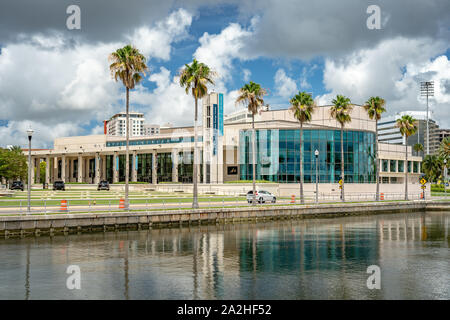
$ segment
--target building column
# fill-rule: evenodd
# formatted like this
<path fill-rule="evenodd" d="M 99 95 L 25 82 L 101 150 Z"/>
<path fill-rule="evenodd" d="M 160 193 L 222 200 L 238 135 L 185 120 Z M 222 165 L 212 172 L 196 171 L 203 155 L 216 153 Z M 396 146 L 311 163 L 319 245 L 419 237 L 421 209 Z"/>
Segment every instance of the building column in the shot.
<path fill-rule="evenodd" d="M 172 182 L 178 182 L 178 149 L 173 149 L 172 152 L 171 156 L 172 158 Z"/>
<path fill-rule="evenodd" d="M 106 173 L 106 156 L 104 155 L 102 156 L 101 157 L 101 180 L 107 180 Z"/>
<path fill-rule="evenodd" d="M 157 178 L 157 153 L 158 152 L 154 151 L 152 153 L 152 184 L 156 184 L 158 183 Z"/>
<path fill-rule="evenodd" d="M 132 165 L 131 176 L 131 180 L 132 182 L 136 182 L 137 180 L 137 164 L 138 166 L 137 157 L 137 151 L 133 151 L 132 154 Z"/>
<path fill-rule="evenodd" d="M 113 159 L 113 183 L 115 183 L 119 182 L 119 160 L 118 153 L 116 152 L 114 152 Z"/>
<path fill-rule="evenodd" d="M 78 157 L 78 169 L 77 167 L 78 178 L 77 182 L 80 183 L 84 182 L 83 181 L 83 171 L 82 173 L 83 167 L 83 160 L 81 154 L 79 154 Z"/>
<path fill-rule="evenodd" d="M 52 182 L 54 183 L 54 182 L 58 180 L 58 172 L 59 174 L 58 167 L 58 157 L 54 157 L 53 166 L 53 172 L 54 174 Z"/>
<path fill-rule="evenodd" d="M 95 158 L 95 178 L 94 183 L 97 184 L 100 182 L 100 157 L 99 153 L 96 153 Z"/>
<path fill-rule="evenodd" d="M 45 183 L 48 184 L 50 183 L 50 157 L 47 156 L 45 159 L 46 159 L 46 164 L 45 179 Z"/>
<path fill-rule="evenodd" d="M 62 155 L 61 160 L 61 179 L 65 184 L 66 180 L 66 156 L 64 155 Z"/>
<path fill-rule="evenodd" d="M 40 158 L 38 158 L 40 157 L 36 158 L 36 168 L 35 183 L 39 184 L 40 182 Z"/>

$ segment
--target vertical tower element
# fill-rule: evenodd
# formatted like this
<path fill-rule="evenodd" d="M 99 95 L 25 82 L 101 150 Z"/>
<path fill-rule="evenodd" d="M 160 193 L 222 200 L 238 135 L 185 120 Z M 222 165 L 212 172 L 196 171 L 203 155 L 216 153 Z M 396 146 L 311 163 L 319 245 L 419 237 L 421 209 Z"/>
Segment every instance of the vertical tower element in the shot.
<path fill-rule="evenodd" d="M 203 98 L 202 105 L 203 105 L 202 112 L 203 139 L 202 143 L 203 147 L 203 179 L 205 183 L 223 183 L 223 134 L 224 130 L 223 113 L 223 94 L 212 92 L 208 96 Z"/>
<path fill-rule="evenodd" d="M 426 154 L 429 155 L 429 97 L 435 96 L 434 95 L 434 81 L 424 81 L 426 82 L 421 82 L 421 86 L 420 90 L 421 92 L 421 96 L 425 96 L 426 98 L 427 107 L 426 118 Z"/>

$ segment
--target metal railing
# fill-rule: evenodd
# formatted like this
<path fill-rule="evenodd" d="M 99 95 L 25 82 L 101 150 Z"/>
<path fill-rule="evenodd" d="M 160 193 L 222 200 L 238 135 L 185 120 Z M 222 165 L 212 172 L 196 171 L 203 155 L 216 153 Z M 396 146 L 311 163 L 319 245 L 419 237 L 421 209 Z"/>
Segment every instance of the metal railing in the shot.
<path fill-rule="evenodd" d="M 66 197 L 62 198 L 31 199 L 31 214 L 80 213 L 123 211 L 123 209 L 119 209 L 119 201 L 124 197 L 104 198 L 75 198 Z M 130 204 L 129 211 L 159 211 L 191 209 L 192 198 L 190 196 L 182 197 L 176 197 L 164 196 L 162 197 L 135 197 L 129 198 Z M 200 209 L 211 208 L 218 208 L 245 207 L 252 206 L 244 196 L 214 195 L 202 195 L 198 197 Z M 0 215 L 8 215 L 27 214 L 27 199 L 2 199 L 0 202 Z M 375 202 L 375 194 L 371 193 L 350 193 L 345 195 L 345 202 Z M 257 202 L 257 206 L 276 206 L 299 205 L 300 201 L 298 197 L 277 197 L 276 203 L 261 203 Z M 319 193 L 319 204 L 342 203 L 339 194 Z M 379 201 L 399 201 L 404 200 L 404 193 L 384 193 L 384 199 Z M 315 204 L 315 197 L 314 193 L 307 193 L 305 196 L 305 204 Z M 423 200 L 420 193 L 409 193 L 409 200 Z M 64 211 L 61 206 L 61 200 L 67 200 L 67 206 Z"/>

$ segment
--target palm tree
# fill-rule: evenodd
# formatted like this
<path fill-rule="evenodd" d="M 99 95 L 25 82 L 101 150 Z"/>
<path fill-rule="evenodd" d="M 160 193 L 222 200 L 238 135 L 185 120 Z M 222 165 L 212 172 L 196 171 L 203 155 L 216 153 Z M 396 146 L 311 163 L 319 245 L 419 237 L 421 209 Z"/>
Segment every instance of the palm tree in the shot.
<path fill-rule="evenodd" d="M 419 143 L 415 143 L 417 144 L 414 144 L 413 148 L 416 153 L 417 156 L 419 156 L 419 152 L 423 151 L 423 145 Z"/>
<path fill-rule="evenodd" d="M 312 118 L 312 115 L 315 109 L 316 105 L 311 96 L 311 95 L 305 92 L 300 92 L 294 96 L 290 101 L 291 106 L 290 110 L 294 113 L 294 117 L 300 122 L 300 200 L 301 204 L 304 204 L 303 179 L 303 164 L 302 157 L 303 159 L 302 148 L 303 126 L 303 123 L 310 122 Z"/>
<path fill-rule="evenodd" d="M 443 174 L 443 158 L 434 154 L 432 155 L 426 155 L 423 160 L 422 164 L 422 168 L 428 181 L 433 182 L 437 182 L 437 181 Z"/>
<path fill-rule="evenodd" d="M 407 141 L 409 136 L 414 135 L 417 129 L 416 123 L 418 122 L 411 116 L 409 115 L 405 115 L 396 120 L 396 125 L 399 129 L 401 134 L 405 137 L 405 172 L 405 200 L 408 200 L 408 154 L 407 149 L 408 151 L 407 145 L 408 147 Z"/>
<path fill-rule="evenodd" d="M 378 122 L 381 118 L 382 113 L 386 112 L 385 105 L 385 100 L 377 96 L 375 97 L 371 97 L 368 99 L 363 107 L 368 113 L 370 119 L 375 120 L 375 131 L 376 129 L 375 138 L 375 154 L 376 160 L 375 159 L 376 182 L 376 201 L 380 200 L 379 199 L 379 171 L 378 138 Z"/>
<path fill-rule="evenodd" d="M 128 192 L 129 188 L 129 133 L 130 129 L 129 114 L 129 90 L 134 88 L 136 84 L 142 80 L 142 74 L 144 75 L 148 68 L 146 64 L 146 58 L 134 47 L 130 45 L 127 45 L 122 48 L 117 49 L 116 51 L 110 54 L 109 59 L 112 63 L 110 67 L 111 74 L 115 81 L 121 80 L 126 89 L 126 157 L 125 180 L 125 209 L 129 208 Z"/>
<path fill-rule="evenodd" d="M 346 123 L 351 122 L 351 117 L 350 113 L 353 108 L 350 99 L 342 95 L 337 95 L 335 99 L 332 100 L 333 105 L 330 109 L 330 113 L 332 118 L 333 118 L 340 123 L 341 127 L 341 178 L 342 182 L 341 191 L 341 197 L 342 201 L 345 201 L 344 184 L 345 178 L 344 167 L 345 169 L 344 162 L 344 152 L 343 143 L 344 127 Z"/>
<path fill-rule="evenodd" d="M 256 187 L 255 183 L 256 175 L 256 149 L 255 136 L 256 136 L 254 124 L 254 117 L 258 112 L 259 110 L 264 104 L 263 96 L 267 94 L 267 91 L 258 84 L 251 81 L 249 83 L 244 85 L 239 91 L 239 95 L 236 100 L 235 104 L 242 104 L 247 106 L 249 111 L 252 115 L 252 147 L 253 177 L 253 196 L 252 205 L 256 205 Z"/>
<path fill-rule="evenodd" d="M 197 179 L 198 173 L 198 165 L 197 134 L 198 108 L 198 99 L 201 99 L 208 94 L 208 90 L 207 85 L 210 84 L 214 85 L 213 77 L 217 74 L 206 65 L 194 59 L 190 65 L 186 64 L 184 68 L 180 72 L 179 76 L 180 78 L 179 82 L 181 86 L 185 88 L 186 94 L 190 94 L 191 93 L 194 98 L 195 102 L 194 129 L 194 154 L 193 177 L 193 201 L 192 208 L 198 208 L 198 183 Z"/>
<path fill-rule="evenodd" d="M 448 162 L 450 161 L 450 137 L 445 137 L 447 138 L 443 139 L 439 147 L 439 151 L 438 149 L 439 154 L 442 158 Z"/>

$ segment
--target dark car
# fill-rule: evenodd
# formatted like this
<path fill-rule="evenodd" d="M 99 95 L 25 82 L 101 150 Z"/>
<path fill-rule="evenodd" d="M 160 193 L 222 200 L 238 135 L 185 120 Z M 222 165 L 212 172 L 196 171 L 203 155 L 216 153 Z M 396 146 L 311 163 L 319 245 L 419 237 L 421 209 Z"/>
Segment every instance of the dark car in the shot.
<path fill-rule="evenodd" d="M 107 190 L 109 191 L 110 189 L 109 182 L 107 181 L 100 181 L 98 185 L 97 191 L 98 190 Z"/>
<path fill-rule="evenodd" d="M 53 190 L 61 190 L 65 191 L 65 185 L 63 181 L 55 181 L 53 184 Z"/>
<path fill-rule="evenodd" d="M 24 191 L 24 185 L 22 181 L 13 181 L 13 182 L 10 187 L 11 190 L 19 190 Z"/>

